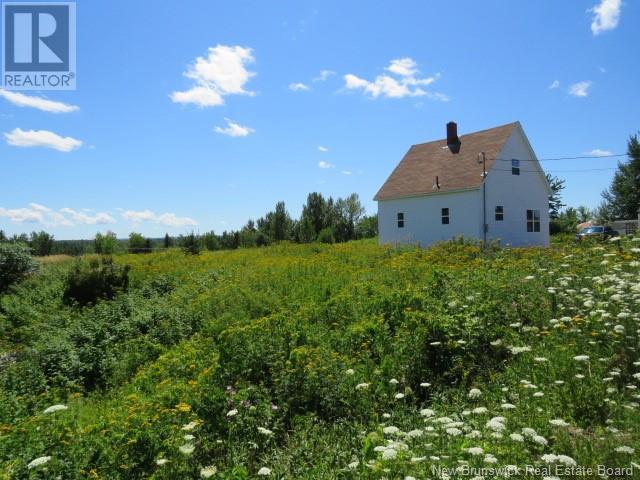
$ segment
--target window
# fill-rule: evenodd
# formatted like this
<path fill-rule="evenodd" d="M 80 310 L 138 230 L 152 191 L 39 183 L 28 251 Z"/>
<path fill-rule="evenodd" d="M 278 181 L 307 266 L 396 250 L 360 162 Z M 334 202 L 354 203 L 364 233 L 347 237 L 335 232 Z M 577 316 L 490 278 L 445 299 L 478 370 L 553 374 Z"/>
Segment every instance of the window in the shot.
<path fill-rule="evenodd" d="M 442 208 L 441 211 L 441 223 L 444 224 L 449 224 L 449 209 L 447 208 Z"/>
<path fill-rule="evenodd" d="M 496 206 L 495 209 L 495 220 L 498 221 L 503 221 L 504 219 L 504 213 L 503 206 Z"/>
<path fill-rule="evenodd" d="M 526 214 L 527 224 L 527 232 L 540 232 L 540 210 L 527 210 Z"/>
<path fill-rule="evenodd" d="M 404 213 L 400 212 L 398 213 L 397 214 L 397 227 L 400 228 L 404 228 Z"/>
<path fill-rule="evenodd" d="M 520 161 L 516 159 L 512 159 L 511 164 L 512 162 L 512 175 L 520 175 Z"/>

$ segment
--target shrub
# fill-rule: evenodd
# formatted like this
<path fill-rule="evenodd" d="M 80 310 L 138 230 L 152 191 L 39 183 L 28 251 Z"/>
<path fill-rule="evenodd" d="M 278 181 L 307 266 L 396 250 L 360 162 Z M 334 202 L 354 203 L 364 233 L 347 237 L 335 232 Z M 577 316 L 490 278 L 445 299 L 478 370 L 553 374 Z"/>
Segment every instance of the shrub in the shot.
<path fill-rule="evenodd" d="M 0 243 L 0 293 L 6 290 L 12 284 L 17 282 L 27 275 L 37 270 L 38 266 L 36 262 L 31 256 L 29 247 L 23 244 L 17 243 Z"/>
<path fill-rule="evenodd" d="M 63 295 L 63 300 L 67 305 L 76 303 L 82 306 L 94 303 L 99 299 L 112 299 L 119 293 L 127 291 L 129 282 L 129 266 L 120 266 L 113 263 L 111 259 L 103 258 L 100 262 L 93 260 L 88 264 L 78 261 L 67 277 L 65 289 Z"/>
<path fill-rule="evenodd" d="M 333 229 L 331 227 L 327 227 L 323 229 L 318 233 L 317 241 L 321 243 L 324 243 L 331 244 L 335 243 L 335 237 Z"/>

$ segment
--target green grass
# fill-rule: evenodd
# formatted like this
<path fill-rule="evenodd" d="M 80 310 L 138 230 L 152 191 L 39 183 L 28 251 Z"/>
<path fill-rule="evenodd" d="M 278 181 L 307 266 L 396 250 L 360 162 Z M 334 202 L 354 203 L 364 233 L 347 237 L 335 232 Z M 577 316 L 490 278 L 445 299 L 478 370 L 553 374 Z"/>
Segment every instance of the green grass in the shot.
<path fill-rule="evenodd" d="M 629 240 L 622 244 L 580 245 L 559 241 L 549 249 L 480 250 L 473 245 L 443 244 L 429 250 L 379 247 L 372 240 L 335 245 L 288 245 L 187 256 L 176 250 L 156 254 L 117 256 L 115 261 L 132 266 L 129 292 L 84 308 L 66 306 L 61 299 L 73 262 L 52 262 L 0 299 L 0 347 L 12 358 L 0 367 L 0 478 L 200 478 L 203 466 L 216 466 L 215 478 L 436 478 L 433 468 L 459 469 L 459 477 L 473 478 L 463 468 L 562 465 L 629 467 L 639 462 L 638 364 L 639 243 Z M 69 408 L 45 415 L 45 408 L 60 403 Z M 48 462 L 29 468 L 30 461 L 48 455 Z M 601 478 L 596 475 L 573 474 L 559 478 Z M 257 476 L 266 467 L 271 474 Z"/>

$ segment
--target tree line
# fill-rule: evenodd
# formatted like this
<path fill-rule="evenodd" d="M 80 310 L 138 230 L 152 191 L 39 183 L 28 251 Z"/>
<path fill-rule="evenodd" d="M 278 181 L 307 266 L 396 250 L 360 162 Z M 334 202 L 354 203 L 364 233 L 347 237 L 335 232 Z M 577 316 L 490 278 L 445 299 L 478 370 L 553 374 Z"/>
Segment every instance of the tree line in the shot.
<path fill-rule="evenodd" d="M 377 236 L 377 215 L 367 215 L 359 199 L 358 195 L 354 193 L 345 198 L 324 197 L 321 193 L 314 192 L 309 194 L 298 219 L 293 219 L 283 201 L 277 202 L 273 210 L 256 220 L 250 220 L 239 230 L 224 231 L 220 234 L 211 231 L 200 234 L 193 232 L 175 237 L 166 234 L 163 238 L 147 238 L 136 232 L 132 232 L 127 239 L 118 239 L 115 232 L 97 233 L 93 240 L 55 240 L 54 236 L 44 231 L 27 234 L 15 235 L 9 238 L 0 230 L 0 241 L 6 241 L 25 244 L 29 246 L 34 255 L 41 256 L 56 254 L 79 255 L 87 253 L 110 254 L 121 252 L 144 253 L 159 249 L 179 247 L 190 253 L 196 253 L 203 249 L 214 250 L 245 248 L 264 246 L 281 241 L 300 243 L 320 242 L 327 243 L 345 242 L 350 240 Z"/>

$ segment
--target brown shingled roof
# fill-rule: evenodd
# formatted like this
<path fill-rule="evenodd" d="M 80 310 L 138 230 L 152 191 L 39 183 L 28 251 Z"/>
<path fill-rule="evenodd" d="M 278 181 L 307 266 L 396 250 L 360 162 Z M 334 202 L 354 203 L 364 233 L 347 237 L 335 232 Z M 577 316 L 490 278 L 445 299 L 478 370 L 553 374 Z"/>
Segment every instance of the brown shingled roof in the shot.
<path fill-rule="evenodd" d="M 478 163 L 478 154 L 485 151 L 487 172 L 491 169 L 496 158 L 518 122 L 509 124 L 461 136 L 461 146 L 459 154 L 452 154 L 448 148 L 446 139 L 439 140 L 412 146 L 380 189 L 374 198 L 376 201 L 479 187 L 482 183 L 481 167 Z M 440 186 L 439 190 L 433 188 L 437 178 Z"/>

